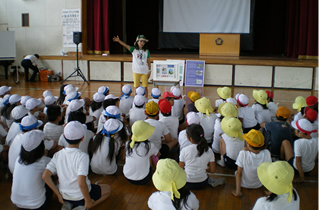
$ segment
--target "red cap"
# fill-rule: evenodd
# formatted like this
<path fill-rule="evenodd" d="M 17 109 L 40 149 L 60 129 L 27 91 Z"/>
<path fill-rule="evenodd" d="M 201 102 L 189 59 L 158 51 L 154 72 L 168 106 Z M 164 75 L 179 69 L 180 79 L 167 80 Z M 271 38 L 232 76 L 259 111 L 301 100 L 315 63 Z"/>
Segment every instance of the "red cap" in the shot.
<path fill-rule="evenodd" d="M 160 111 L 165 114 L 167 114 L 171 112 L 171 109 L 172 107 L 170 103 L 167 99 L 160 99 L 158 103 Z"/>
<path fill-rule="evenodd" d="M 312 122 L 316 121 L 318 117 L 318 113 L 314 110 L 309 107 L 306 107 L 305 110 L 305 114 L 308 120 Z"/>
<path fill-rule="evenodd" d="M 171 92 L 167 91 L 165 92 L 164 92 L 162 97 L 165 98 L 169 97 L 170 98 L 175 98 L 175 97 Z"/>
<path fill-rule="evenodd" d="M 306 102 L 308 106 L 312 106 L 318 103 L 318 98 L 314 96 L 309 96 L 308 98 L 307 96 Z"/>
<path fill-rule="evenodd" d="M 269 91 L 266 91 L 267 95 L 267 97 L 271 98 L 272 100 L 274 96 L 273 92 Z"/>

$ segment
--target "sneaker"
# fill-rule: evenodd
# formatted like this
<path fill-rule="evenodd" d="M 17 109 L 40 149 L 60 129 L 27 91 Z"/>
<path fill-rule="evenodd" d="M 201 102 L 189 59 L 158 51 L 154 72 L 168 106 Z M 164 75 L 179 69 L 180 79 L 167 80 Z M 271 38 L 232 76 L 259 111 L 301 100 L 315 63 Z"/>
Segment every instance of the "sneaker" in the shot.
<path fill-rule="evenodd" d="M 63 204 L 61 210 L 72 210 L 72 204 L 68 202 L 67 202 Z"/>
<path fill-rule="evenodd" d="M 73 210 L 85 210 L 85 207 L 83 206 L 78 206 L 72 209 Z"/>
<path fill-rule="evenodd" d="M 223 185 L 225 182 L 226 178 L 224 177 L 216 179 L 214 179 L 211 177 L 209 177 L 208 180 L 208 184 L 212 186 L 212 187 L 216 187 L 220 185 Z"/>
<path fill-rule="evenodd" d="M 218 165 L 224 168 L 225 166 L 225 162 L 221 160 L 218 160 L 216 161 L 217 165 Z"/>

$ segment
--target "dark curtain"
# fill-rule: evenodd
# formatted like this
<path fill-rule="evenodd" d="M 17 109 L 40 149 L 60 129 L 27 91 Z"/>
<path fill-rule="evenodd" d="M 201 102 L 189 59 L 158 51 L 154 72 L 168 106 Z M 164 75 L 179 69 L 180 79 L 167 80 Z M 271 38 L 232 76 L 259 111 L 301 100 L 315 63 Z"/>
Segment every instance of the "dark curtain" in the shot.
<path fill-rule="evenodd" d="M 318 0 L 288 0 L 287 11 L 286 38 L 285 47 L 285 56 L 290 57 L 304 59 L 318 59 Z"/>
<path fill-rule="evenodd" d="M 89 0 L 87 3 L 87 16 L 88 40 L 88 53 L 91 54 L 98 54 L 109 53 L 110 44 L 109 31 L 109 15 L 108 17 L 109 9 L 109 1 L 107 0 Z"/>

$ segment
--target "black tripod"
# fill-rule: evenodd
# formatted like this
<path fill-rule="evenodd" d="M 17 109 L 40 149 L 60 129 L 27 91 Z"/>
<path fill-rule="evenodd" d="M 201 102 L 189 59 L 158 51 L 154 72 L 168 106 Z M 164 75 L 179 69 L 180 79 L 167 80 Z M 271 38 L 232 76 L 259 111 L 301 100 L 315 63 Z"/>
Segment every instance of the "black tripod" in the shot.
<path fill-rule="evenodd" d="M 89 86 L 89 84 L 87 80 L 83 74 L 79 67 L 78 54 L 78 45 L 81 41 L 74 37 L 74 42 L 76 45 L 76 68 L 74 72 L 72 73 L 61 82 L 61 84 L 67 80 L 68 78 L 73 77 L 80 76 Z M 79 32 L 74 32 L 74 36 L 78 34 L 75 33 L 81 33 Z M 73 74 L 77 73 L 76 74 L 76 75 Z"/>

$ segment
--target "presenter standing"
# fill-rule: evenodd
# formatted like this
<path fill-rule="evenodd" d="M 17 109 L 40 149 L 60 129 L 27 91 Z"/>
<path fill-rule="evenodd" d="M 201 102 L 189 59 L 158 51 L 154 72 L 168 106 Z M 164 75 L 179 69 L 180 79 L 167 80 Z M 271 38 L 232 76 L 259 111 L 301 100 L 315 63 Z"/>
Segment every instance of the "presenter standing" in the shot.
<path fill-rule="evenodd" d="M 130 46 L 125 43 L 119 39 L 119 36 L 113 37 L 113 41 L 119 43 L 131 52 L 133 58 L 132 61 L 132 67 L 133 75 L 134 87 L 135 89 L 140 86 L 140 81 L 142 78 L 142 85 L 145 89 L 145 95 L 144 95 L 147 99 L 148 95 L 148 80 L 150 76 L 151 70 L 150 57 L 150 53 L 146 46 L 146 42 L 148 42 L 148 41 L 144 35 L 138 35 L 134 44 L 134 46 Z"/>
<path fill-rule="evenodd" d="M 25 82 L 31 81 L 29 82 L 35 82 L 35 77 L 36 75 L 39 71 L 37 65 L 38 60 L 39 56 L 38 54 L 33 54 L 35 55 L 26 55 L 22 61 L 21 60 L 21 65 L 24 69 L 25 75 Z M 29 70 L 29 68 L 33 70 L 33 72 L 29 80 L 28 76 Z"/>

